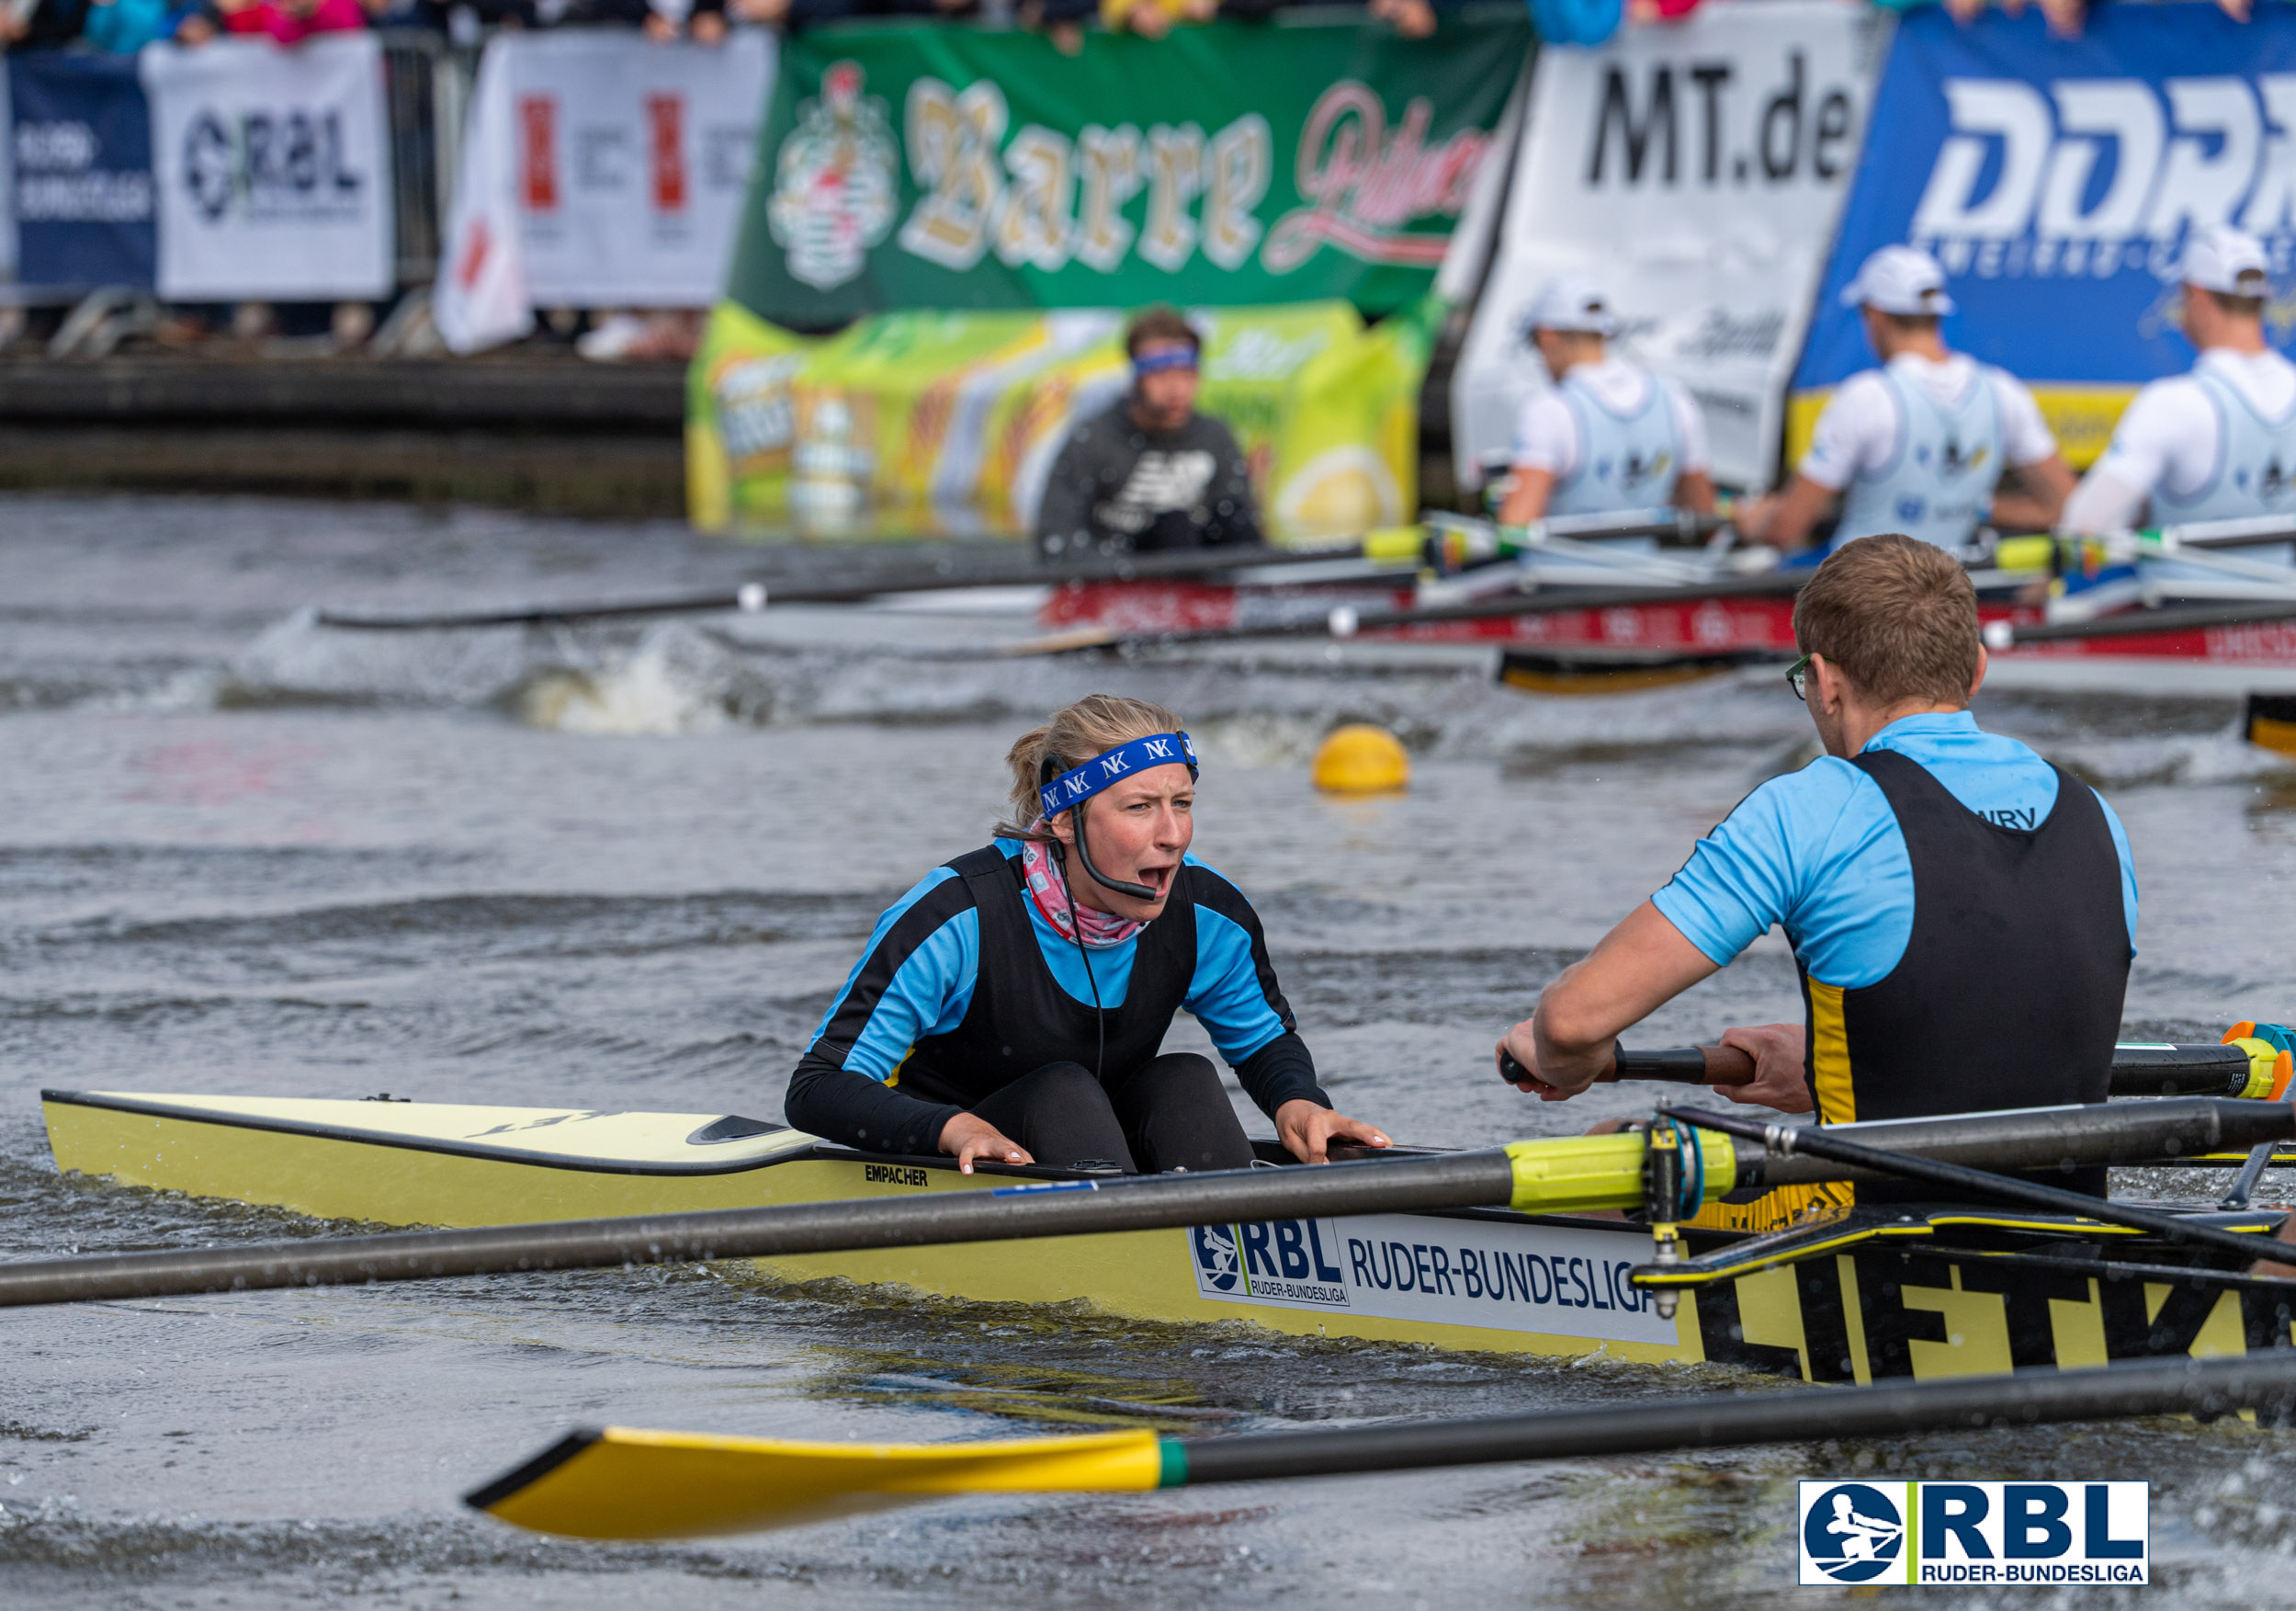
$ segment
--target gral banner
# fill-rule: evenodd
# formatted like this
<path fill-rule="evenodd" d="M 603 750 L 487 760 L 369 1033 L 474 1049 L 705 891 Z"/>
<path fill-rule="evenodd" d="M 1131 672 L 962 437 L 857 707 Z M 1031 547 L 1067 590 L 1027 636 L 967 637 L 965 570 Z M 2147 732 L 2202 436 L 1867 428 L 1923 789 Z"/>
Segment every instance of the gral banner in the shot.
<path fill-rule="evenodd" d="M 786 42 L 733 272 L 730 295 L 759 317 L 813 328 L 893 308 L 1130 307 L 1155 301 L 1226 306 L 1342 298 L 1374 314 L 1409 305 L 1426 291 L 1532 40 L 1520 6 L 1452 12 L 1433 38 L 1405 41 L 1386 28 L 1359 22 L 1184 28 L 1158 41 L 1093 31 L 1072 60 L 1036 34 L 927 27 L 808 30 Z"/>
<path fill-rule="evenodd" d="M 196 48 L 148 45 L 138 61 L 151 103 L 153 166 L 159 192 L 158 292 L 170 300 L 380 298 L 394 285 L 391 182 L 380 41 L 372 32 L 319 35 L 288 49 L 261 39 L 226 38 Z"/>
<path fill-rule="evenodd" d="M 6 66 L 18 279 L 28 286 L 56 288 L 153 287 L 156 254 L 151 130 L 146 100 L 132 59 L 51 51 L 17 51 L 7 54 Z"/>
<path fill-rule="evenodd" d="M 1548 278 L 1584 274 L 1606 289 L 1623 326 L 1618 344 L 1626 356 L 1681 380 L 1703 409 L 1718 481 L 1767 486 L 1777 460 L 1781 403 L 1841 201 L 1855 170 L 1888 20 L 1874 9 L 1820 0 L 1710 1 L 1678 25 L 1628 28 L 1602 48 L 1547 47 L 1541 54 L 1499 253 L 1453 381 L 1454 454 L 1464 484 L 1481 485 L 1483 457 L 1507 451 L 1521 403 L 1549 381 L 1524 324 L 1528 305 Z"/>
<path fill-rule="evenodd" d="M 2245 25 L 2203 4 L 2100 6 L 2076 40 L 2051 37 L 2041 17 L 1988 13 L 1963 28 L 1938 11 L 1907 16 L 1877 97 L 1873 139 L 1861 165 L 1793 390 L 1792 440 L 1803 445 L 1831 387 L 1874 361 L 1855 314 L 1838 306 L 1838 293 L 1868 254 L 1883 244 L 1909 241 L 1937 255 L 1958 310 L 1944 324 L 1947 342 L 2026 379 L 2075 466 L 2094 459 L 2139 383 L 2189 367 L 2194 354 L 2178 332 L 2176 268 L 2191 229 L 2227 221 L 2264 237 L 2282 286 L 2296 262 L 2296 10 L 2265 6 Z M 2296 299 L 2285 293 L 2267 310 L 2268 338 L 2285 348 L 2296 332 Z"/>
<path fill-rule="evenodd" d="M 719 307 L 689 377 L 689 515 L 704 529 L 754 528 L 822 539 L 1028 534 L 1050 467 L 1073 422 L 1114 404 L 1130 385 L 1118 313 L 1106 310 L 888 313 L 862 320 L 831 338 L 797 336 L 728 303 Z M 1417 396 L 1436 302 L 1369 327 L 1346 301 L 1195 312 L 1205 339 L 1200 406 L 1228 423 L 1249 459 L 1267 528 L 1279 540 L 1347 535 L 1405 519 L 1415 508 Z"/>

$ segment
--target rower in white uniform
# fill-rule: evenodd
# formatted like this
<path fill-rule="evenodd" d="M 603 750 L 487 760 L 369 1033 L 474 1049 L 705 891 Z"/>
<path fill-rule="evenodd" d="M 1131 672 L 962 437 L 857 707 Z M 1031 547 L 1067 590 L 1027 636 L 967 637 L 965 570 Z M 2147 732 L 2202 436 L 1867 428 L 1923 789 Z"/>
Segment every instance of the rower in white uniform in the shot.
<path fill-rule="evenodd" d="M 2002 529 L 2045 530 L 2053 527 L 2075 481 L 2029 389 L 2006 371 L 1946 348 L 1940 322 L 1954 310 L 1940 266 L 1926 251 L 1893 244 L 1872 254 L 1841 296 L 1845 305 L 1861 309 L 1870 343 L 1883 363 L 1846 380 L 1820 413 L 1811 446 L 1784 494 L 1741 524 L 1748 533 L 1791 552 L 1807 546 L 1813 529 L 1839 496 L 1842 512 L 1831 546 L 1882 533 L 1904 533 L 1956 551 L 1970 544 L 1979 525 L 1988 519 Z M 2006 475 L 2015 476 L 2015 491 L 2001 489 Z"/>
<path fill-rule="evenodd" d="M 1628 362 L 1608 351 L 1617 323 L 1600 289 L 1584 278 L 1567 278 L 1547 283 L 1533 305 L 1530 335 L 1555 384 L 1531 396 L 1519 414 L 1513 447 L 1514 484 L 1498 515 L 1500 526 L 1521 526 L 1553 516 L 1601 515 L 1668 506 L 1711 514 L 1714 504 L 1704 423 L 1696 404 L 1679 382 Z"/>
<path fill-rule="evenodd" d="M 2221 223 L 2193 232 L 2180 263 L 2184 334 L 2200 354 L 2190 373 L 2151 382 L 2140 391 L 2122 414 L 2109 448 L 2086 476 L 2064 510 L 2066 528 L 2085 534 L 2285 514 L 2296 516 L 2296 364 L 2267 344 L 2261 314 L 2270 291 L 2265 249 L 2255 236 Z M 2244 560 L 2296 563 L 2296 551 L 2283 546 L 2239 550 Z"/>

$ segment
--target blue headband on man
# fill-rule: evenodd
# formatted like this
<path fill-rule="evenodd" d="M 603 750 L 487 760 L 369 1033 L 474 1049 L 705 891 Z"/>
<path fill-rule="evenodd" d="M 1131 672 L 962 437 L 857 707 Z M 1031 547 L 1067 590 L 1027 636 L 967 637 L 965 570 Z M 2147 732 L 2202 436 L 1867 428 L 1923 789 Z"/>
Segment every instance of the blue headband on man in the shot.
<path fill-rule="evenodd" d="M 1196 369 L 1199 365 L 1199 354 L 1194 347 L 1176 344 L 1165 348 L 1134 357 L 1132 366 L 1136 377 L 1173 369 Z"/>
<path fill-rule="evenodd" d="M 1199 763 L 1190 737 L 1182 731 L 1133 739 L 1040 786 L 1042 814 L 1046 820 L 1083 801 L 1123 778 L 1148 767 L 1184 762 L 1193 780 L 1199 776 Z"/>

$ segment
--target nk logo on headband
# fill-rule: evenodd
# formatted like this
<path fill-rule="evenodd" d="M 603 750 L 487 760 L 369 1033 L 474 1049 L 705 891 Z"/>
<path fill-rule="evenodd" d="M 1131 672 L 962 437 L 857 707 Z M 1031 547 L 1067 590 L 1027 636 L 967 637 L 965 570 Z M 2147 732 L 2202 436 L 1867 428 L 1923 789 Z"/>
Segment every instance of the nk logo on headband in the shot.
<path fill-rule="evenodd" d="M 1198 758 L 1188 734 L 1178 732 L 1133 739 L 1046 783 L 1040 788 L 1040 805 L 1046 819 L 1084 800 L 1137 770 L 1171 764 L 1185 764 L 1193 779 L 1198 773 Z"/>
<path fill-rule="evenodd" d="M 2053 1482 L 1803 1481 L 1799 1487 L 1799 1583 L 1805 1585 L 1885 1583 L 1985 1585 L 2141 1584 L 2149 1582 L 2149 1484 L 2143 1481 Z"/>

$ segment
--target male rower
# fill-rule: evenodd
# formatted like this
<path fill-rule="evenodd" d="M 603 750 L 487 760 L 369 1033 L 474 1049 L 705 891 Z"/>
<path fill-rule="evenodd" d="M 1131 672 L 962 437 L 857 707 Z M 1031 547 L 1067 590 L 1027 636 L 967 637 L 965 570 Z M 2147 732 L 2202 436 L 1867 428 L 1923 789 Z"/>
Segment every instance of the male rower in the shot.
<path fill-rule="evenodd" d="M 1548 283 L 1536 297 L 1530 317 L 1531 337 L 1555 383 L 1527 399 L 1518 416 L 1513 448 L 1514 484 L 1498 516 L 1500 526 L 1522 526 L 1549 516 L 1619 513 L 1667 505 L 1709 515 L 1715 506 L 1704 424 L 1697 405 L 1680 383 L 1628 362 L 1608 349 L 1617 323 L 1602 292 L 1589 281 L 1571 277 Z"/>
<path fill-rule="evenodd" d="M 2064 510 L 2064 526 L 2084 534 L 2132 529 L 2151 508 L 2146 524 L 2162 525 L 2296 513 L 2296 366 L 2267 343 L 2261 316 L 2270 291 L 2265 249 L 2256 236 L 2221 223 L 2192 232 L 2180 264 L 2184 334 L 2199 354 L 2190 373 L 2152 382 L 2141 390 L 2121 416 L 2109 448 L 2085 477 Z M 2296 562 L 2289 551 L 2245 550 L 2242 558 Z"/>
<path fill-rule="evenodd" d="M 1814 527 L 1841 500 L 1835 543 L 1883 532 L 1905 533 L 1949 549 L 1964 549 L 1987 516 L 2003 529 L 2045 530 L 2053 527 L 2075 481 L 2029 389 L 2005 370 L 1949 351 L 1940 334 L 1941 318 L 1953 312 L 1942 268 L 1928 252 L 1893 244 L 1871 255 L 1843 295 L 1844 305 L 1857 308 L 1881 367 L 1858 373 L 1843 382 L 1820 414 L 1810 447 L 1784 494 L 1750 521 L 1759 538 L 1790 552 L 1807 546 Z M 2015 490 L 2000 489 L 2006 472 L 2014 476 Z"/>
<path fill-rule="evenodd" d="M 1831 1123 L 2106 1100 L 2137 917 L 2137 892 L 2126 834 L 2109 807 L 2091 790 L 2017 741 L 1982 732 L 1966 708 L 1985 675 L 1974 591 L 1962 564 L 1937 546 L 1897 533 L 1852 540 L 1825 561 L 1796 599 L 1793 627 L 1802 653 L 1787 678 L 1808 707 L 1826 754 L 1753 790 L 1695 849 L 1677 875 L 1546 989 L 1533 1012 L 1499 1043 L 1533 1076 L 1520 1087 L 1554 1101 L 1583 1093 L 1608 1066 L 1617 1038 L 1662 1004 L 1733 960 L 1775 923 L 1786 932 L 1802 977 L 1807 1023 L 1731 1028 L 1722 1040 L 1756 1059 L 1757 1079 L 1731 1095 Z M 1750 1230 L 1781 1222 L 1810 1199 L 1848 1201 L 1840 1187 L 1771 1193 L 1770 1219 L 1739 1221 Z M 2053 1180 L 2102 1196 L 2102 1169 Z"/>
<path fill-rule="evenodd" d="M 1051 560 L 1164 550 L 1262 543 L 1247 460 L 1225 422 L 1196 411 L 1202 338 L 1175 309 L 1155 306 L 1133 320 L 1125 337 L 1134 381 L 1125 398 L 1076 425 L 1055 459 L 1039 510 L 1035 536 L 1041 558 Z"/>

